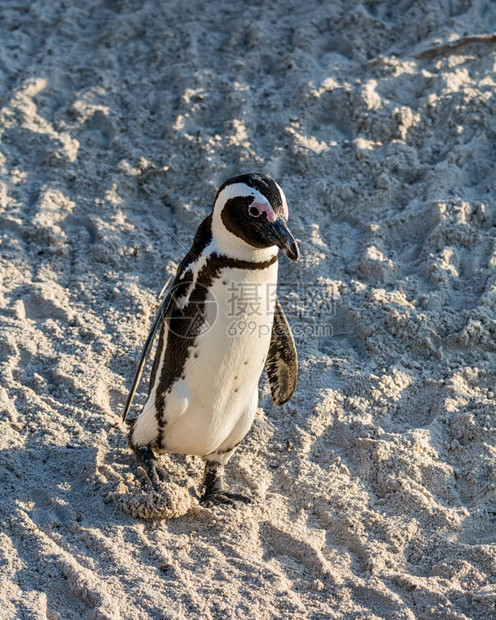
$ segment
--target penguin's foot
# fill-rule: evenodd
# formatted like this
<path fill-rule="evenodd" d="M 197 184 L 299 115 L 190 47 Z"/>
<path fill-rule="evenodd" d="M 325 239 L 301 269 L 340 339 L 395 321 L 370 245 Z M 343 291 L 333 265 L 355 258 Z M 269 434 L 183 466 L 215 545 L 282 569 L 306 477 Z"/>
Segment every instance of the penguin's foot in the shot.
<path fill-rule="evenodd" d="M 166 469 L 159 463 L 150 447 L 148 446 L 143 446 L 139 447 L 133 447 L 136 458 L 139 464 L 145 471 L 155 491 L 160 492 L 168 478 Z"/>
<path fill-rule="evenodd" d="M 225 486 L 224 475 L 225 466 L 219 462 L 206 461 L 204 481 L 200 499 L 200 503 L 208 508 L 217 505 L 229 505 L 233 506 L 240 502 L 245 504 L 252 503 L 251 498 L 239 493 L 232 493 L 227 491 Z"/>

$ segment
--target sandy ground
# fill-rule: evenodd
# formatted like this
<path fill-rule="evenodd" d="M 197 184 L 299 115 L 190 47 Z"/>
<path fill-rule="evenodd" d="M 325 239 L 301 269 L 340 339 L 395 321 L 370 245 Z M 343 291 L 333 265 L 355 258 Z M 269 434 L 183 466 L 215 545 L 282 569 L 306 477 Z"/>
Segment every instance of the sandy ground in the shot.
<path fill-rule="evenodd" d="M 496 615 L 495 384 L 495 185 L 496 179 L 495 44 L 481 43 L 438 54 L 417 55 L 441 42 L 496 30 L 496 5 L 490 0 L 438 0 L 366 2 L 271 2 L 47 1 L 5 0 L 0 23 L 0 206 L 0 459 L 0 598 L 2 619 L 284 618 L 485 619 Z M 286 189 L 293 228 L 305 256 L 295 267 L 281 259 L 281 300 L 295 332 L 301 365 L 298 390 L 289 405 L 274 407 L 264 380 L 257 421 L 228 468 L 230 486 L 253 495 L 256 504 L 243 510 L 197 508 L 170 522 L 135 519 L 120 510 L 115 496 L 143 497 L 148 487 L 127 446 L 120 417 L 139 353 L 156 307 L 156 296 L 184 253 L 200 220 L 208 213 L 217 186 L 229 176 L 254 169 L 271 175 Z M 202 465 L 199 458 L 164 457 L 181 489 L 200 484 Z M 151 166 L 156 170 L 139 185 L 139 173 Z"/>

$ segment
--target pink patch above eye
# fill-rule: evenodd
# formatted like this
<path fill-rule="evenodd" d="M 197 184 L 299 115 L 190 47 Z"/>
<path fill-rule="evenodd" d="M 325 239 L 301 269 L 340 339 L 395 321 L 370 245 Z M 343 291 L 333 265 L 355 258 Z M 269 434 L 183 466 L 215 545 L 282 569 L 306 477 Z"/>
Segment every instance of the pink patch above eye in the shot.
<path fill-rule="evenodd" d="M 265 213 L 269 222 L 274 222 L 276 218 L 276 215 L 274 211 L 270 205 L 265 203 L 256 202 L 252 202 L 250 206 L 251 209 L 251 207 L 255 207 L 259 209 L 260 214 Z"/>

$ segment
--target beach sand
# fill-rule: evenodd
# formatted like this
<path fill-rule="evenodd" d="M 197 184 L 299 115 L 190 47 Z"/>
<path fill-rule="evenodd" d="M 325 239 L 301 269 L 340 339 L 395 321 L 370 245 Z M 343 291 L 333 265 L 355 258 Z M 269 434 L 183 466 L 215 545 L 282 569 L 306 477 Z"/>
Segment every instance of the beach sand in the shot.
<path fill-rule="evenodd" d="M 0 25 L 0 445 L 0 618 L 5 619 L 281 618 L 488 619 L 496 616 L 495 381 L 496 152 L 495 43 L 483 42 L 422 54 L 444 42 L 496 31 L 496 5 L 489 0 L 349 2 L 208 2 L 9 0 L 3 3 Z M 275 408 L 264 377 L 256 422 L 226 470 L 230 489 L 249 493 L 256 501 L 244 509 L 206 509 L 188 501 L 187 489 L 201 484 L 202 462 L 196 457 L 163 456 L 183 507 L 172 520 L 135 518 L 122 510 L 124 500 L 158 504 L 127 446 L 126 425 L 119 422 L 137 361 L 157 306 L 157 295 L 185 253 L 201 220 L 208 214 L 217 187 L 231 175 L 258 170 L 276 178 L 288 196 L 291 228 L 300 243 L 303 258 L 295 265 L 280 257 L 280 299 L 295 334 L 300 363 L 298 391 L 287 405 Z M 132 414 L 136 415 L 147 391 L 143 381 Z"/>

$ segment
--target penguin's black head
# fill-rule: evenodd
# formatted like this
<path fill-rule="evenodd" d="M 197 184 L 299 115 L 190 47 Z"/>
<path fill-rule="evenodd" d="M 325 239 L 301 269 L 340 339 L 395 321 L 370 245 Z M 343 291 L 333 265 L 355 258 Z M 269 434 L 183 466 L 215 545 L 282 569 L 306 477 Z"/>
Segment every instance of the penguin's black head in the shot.
<path fill-rule="evenodd" d="M 269 177 L 256 173 L 250 173 L 231 178 L 224 183 L 218 190 L 214 204 L 214 213 L 219 213 L 221 222 L 227 231 L 255 249 L 263 249 L 277 246 L 293 261 L 298 260 L 299 254 L 298 246 L 287 225 L 289 213 L 285 196 L 283 191 L 278 184 Z"/>

